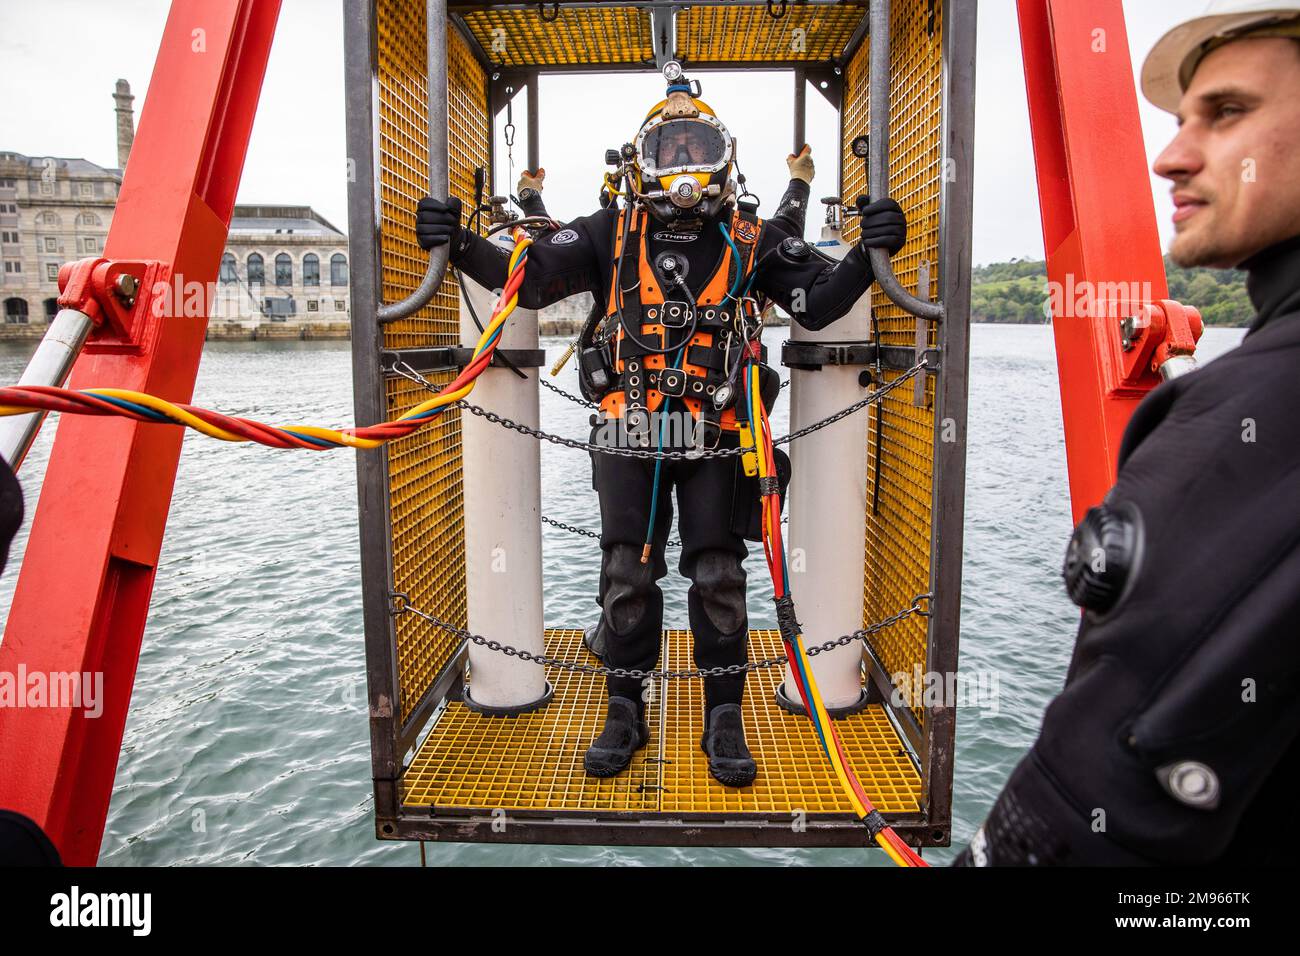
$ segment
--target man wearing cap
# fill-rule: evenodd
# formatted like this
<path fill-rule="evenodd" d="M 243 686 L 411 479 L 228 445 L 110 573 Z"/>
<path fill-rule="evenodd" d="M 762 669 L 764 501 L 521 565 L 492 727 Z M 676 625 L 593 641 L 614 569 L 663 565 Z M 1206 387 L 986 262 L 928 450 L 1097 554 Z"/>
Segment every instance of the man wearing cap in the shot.
<path fill-rule="evenodd" d="M 1255 313 L 1242 346 L 1196 372 L 1163 383 L 1138 407 L 1123 437 L 1116 485 L 1075 531 L 1066 563 L 1067 585 L 1085 612 L 1063 691 L 1048 707 L 1038 741 L 1018 765 L 958 865 L 1187 865 L 1282 860 L 1300 821 L 1294 789 L 1300 770 L 1300 97 L 1300 5 L 1238 1 L 1213 4 L 1208 15 L 1175 28 L 1156 45 L 1143 67 L 1142 87 L 1149 100 L 1178 117 L 1179 130 L 1153 168 L 1172 183 L 1176 232 L 1170 255 L 1181 265 L 1244 269 Z M 1090 566 L 1088 556 L 1105 552 L 1105 561 Z"/>

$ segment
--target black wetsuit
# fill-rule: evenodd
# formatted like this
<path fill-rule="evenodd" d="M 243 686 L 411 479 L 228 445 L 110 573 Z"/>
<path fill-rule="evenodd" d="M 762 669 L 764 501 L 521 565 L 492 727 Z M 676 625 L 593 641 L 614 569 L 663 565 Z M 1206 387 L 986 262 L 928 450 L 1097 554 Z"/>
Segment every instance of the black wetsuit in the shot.
<path fill-rule="evenodd" d="M 1197 371 L 1159 386 L 1140 404 L 1123 437 L 1117 481 L 1106 505 L 1140 515 L 1144 550 L 1128 591 L 1102 619 L 1086 618 L 1080 629 L 1064 691 L 1048 707 L 1039 739 L 1013 773 L 980 832 L 956 862 L 966 865 L 1085 864 L 1198 864 L 1289 860 L 1300 820 L 1296 793 L 1300 720 L 1300 242 L 1300 237 L 1267 250 L 1247 263 L 1248 289 L 1258 314 L 1241 346 Z M 1171 770 L 1197 765 L 1197 800 L 1170 784 Z"/>
<path fill-rule="evenodd" d="M 738 458 L 663 462 L 650 563 L 640 563 L 649 523 L 655 462 L 593 453 L 593 485 L 600 500 L 602 564 L 598 601 L 603 609 L 606 665 L 647 670 L 659 659 L 662 624 L 662 593 L 656 581 L 667 574 L 664 552 L 673 514 L 670 490 L 676 486 L 682 544 L 679 571 L 692 581 L 687 600 L 697 666 L 715 668 L 747 661 L 746 574 L 742 563 L 748 552 L 742 533 L 750 502 L 741 500 Z M 874 280 L 864 248 L 856 248 L 839 264 L 825 258 L 805 243 L 782 246 L 791 236 L 801 240 L 808 186 L 793 180 L 774 218 L 765 222 L 756 255 L 756 287 L 810 328 L 821 328 L 846 313 Z M 530 249 L 519 300 L 522 308 L 538 308 L 589 290 L 600 304 L 608 301 L 618 209 L 608 208 L 571 222 L 540 237 Z M 694 231 L 651 222 L 647 248 L 650 259 L 669 248 L 687 261 L 686 283 L 696 297 L 728 248 L 716 223 L 731 221 L 728 210 Z M 494 289 L 504 286 L 508 256 L 503 249 L 475 236 L 467 236 L 453 253 L 453 263 L 482 285 Z M 706 707 L 741 702 L 745 677 L 739 675 L 705 680 Z M 629 678 L 609 678 L 609 694 L 642 701 L 642 682 Z M 735 443 L 735 433 L 723 432 L 722 446 Z M 592 441 L 606 431 L 595 424 Z"/>
<path fill-rule="evenodd" d="M 801 198 L 805 205 L 809 187 L 799 180 L 792 180 L 775 216 L 767 221 L 757 254 L 758 274 L 754 285 L 809 329 L 819 329 L 845 314 L 873 281 L 865 247 L 855 247 L 842 263 L 834 263 L 806 244 L 797 258 L 779 249 L 783 240 L 802 237 L 804 208 L 791 205 Z M 599 302 L 607 302 L 612 273 L 613 241 L 619 210 L 611 206 L 567 223 L 560 229 L 546 233 L 530 248 L 525 281 L 520 290 L 519 306 L 528 309 L 539 309 L 581 292 L 592 292 Z M 693 231 L 652 222 L 647 244 L 651 258 L 668 248 L 681 253 L 688 263 L 687 285 L 697 293 L 726 248 L 717 221 L 728 222 L 729 211 Z M 505 249 L 466 230 L 452 253 L 452 263 L 490 290 L 504 286 L 509 255 Z M 804 295 L 795 298 L 795 290 L 803 290 Z M 531 203 L 525 208 L 544 208 Z"/>

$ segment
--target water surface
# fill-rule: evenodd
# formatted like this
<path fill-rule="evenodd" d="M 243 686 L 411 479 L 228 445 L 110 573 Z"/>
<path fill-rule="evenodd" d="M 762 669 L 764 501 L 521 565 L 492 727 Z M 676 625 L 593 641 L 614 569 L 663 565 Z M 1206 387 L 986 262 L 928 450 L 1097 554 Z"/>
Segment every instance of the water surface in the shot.
<path fill-rule="evenodd" d="M 187 432 L 100 859 L 101 864 L 419 864 L 418 845 L 381 843 L 373 838 L 353 454 L 280 451 L 221 443 Z M 963 846 L 1037 732 L 1043 710 L 1063 679 L 1078 619 L 1060 584 L 1059 565 L 1071 530 L 1057 377 L 1050 328 L 980 325 L 973 328 L 960 668 L 1000 673 L 998 709 L 959 709 L 953 834 Z M 352 422 L 349 344 L 339 342 L 209 343 L 197 382 L 195 403 L 275 423 L 343 424 Z M 858 850 L 646 849 L 429 844 L 429 864 L 720 863 L 735 865 L 888 863 L 881 854 Z M 547 526 L 544 531 L 547 622 L 578 627 L 593 619 L 598 555 L 594 542 Z M 543 443 L 543 511 L 566 523 L 595 530 L 597 526 L 587 455 Z M 7 612 L 54 429 L 45 429 L 21 472 L 28 512 L 0 586 L 0 607 Z M 585 438 L 588 412 L 545 390 L 541 392 L 544 428 Z M 753 626 L 775 626 L 761 548 L 750 545 L 750 607 Z M 673 572 L 665 581 L 665 620 L 686 622 L 686 583 Z M 31 348 L 0 342 L 0 382 L 16 381 Z M 1209 329 L 1200 350 L 1207 360 L 1238 344 L 1241 330 Z M 783 400 L 774 416 L 777 434 L 785 433 L 788 407 Z M 557 381 L 576 392 L 571 365 Z M 567 342 L 544 340 L 552 360 Z M 767 342 L 775 350 L 786 334 L 772 329 Z M 935 863 L 951 858 L 948 850 L 926 854 Z"/>

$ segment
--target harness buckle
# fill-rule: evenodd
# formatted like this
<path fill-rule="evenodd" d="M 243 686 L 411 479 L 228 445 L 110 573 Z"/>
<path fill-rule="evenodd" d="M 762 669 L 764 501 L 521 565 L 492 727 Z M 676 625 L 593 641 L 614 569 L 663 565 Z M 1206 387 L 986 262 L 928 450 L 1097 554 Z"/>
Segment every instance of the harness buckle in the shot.
<path fill-rule="evenodd" d="M 687 383 L 686 373 L 682 369 L 666 368 L 658 372 L 657 389 L 662 395 L 679 398 L 685 394 Z"/>
<path fill-rule="evenodd" d="M 628 408 L 624 417 L 624 427 L 629 445 L 640 448 L 648 448 L 650 444 L 650 416 L 645 408 L 635 407 Z"/>
<path fill-rule="evenodd" d="M 693 444 L 698 448 L 709 450 L 716 448 L 719 443 L 721 435 L 721 428 L 718 422 L 708 420 L 702 416 L 696 422 L 693 437 Z"/>
<path fill-rule="evenodd" d="M 659 323 L 667 328 L 677 329 L 686 327 L 690 322 L 692 313 L 691 308 L 681 303 L 667 302 L 660 307 Z"/>

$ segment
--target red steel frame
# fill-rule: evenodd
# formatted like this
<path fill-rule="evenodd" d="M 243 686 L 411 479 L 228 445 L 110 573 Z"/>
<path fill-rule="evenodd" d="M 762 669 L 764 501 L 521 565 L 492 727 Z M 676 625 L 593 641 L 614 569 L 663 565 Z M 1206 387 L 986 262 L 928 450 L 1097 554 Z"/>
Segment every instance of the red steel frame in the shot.
<path fill-rule="evenodd" d="M 0 673 L 103 673 L 103 713 L 93 720 L 78 708 L 0 708 L 0 806 L 27 814 L 45 829 L 68 864 L 93 865 L 99 851 L 181 447 L 183 430 L 114 419 L 68 416 L 61 418 L 0 650 Z M 95 332 L 72 372 L 68 387 L 111 386 L 138 390 L 179 402 L 190 401 L 204 341 L 207 308 L 198 318 L 155 301 L 154 290 L 178 280 L 210 289 L 218 274 L 281 0 L 173 0 L 104 253 L 105 259 L 149 262 L 153 279 L 137 295 L 135 331 L 125 337 L 106 323 Z"/>
<path fill-rule="evenodd" d="M 1049 280 L 1060 291 L 1092 289 L 1094 301 L 1105 301 L 1104 315 L 1055 314 L 1053 318 L 1074 521 L 1099 502 L 1114 483 L 1122 433 L 1139 400 L 1161 380 L 1152 365 L 1172 351 L 1185 354 L 1192 351 L 1201 326 L 1198 314 L 1169 302 L 1121 0 L 1017 0 Z M 1151 361 L 1135 362 L 1121 347 L 1121 318 L 1143 316 L 1146 339 L 1136 352 Z M 1125 293 L 1135 289 L 1149 294 L 1134 296 Z"/>

